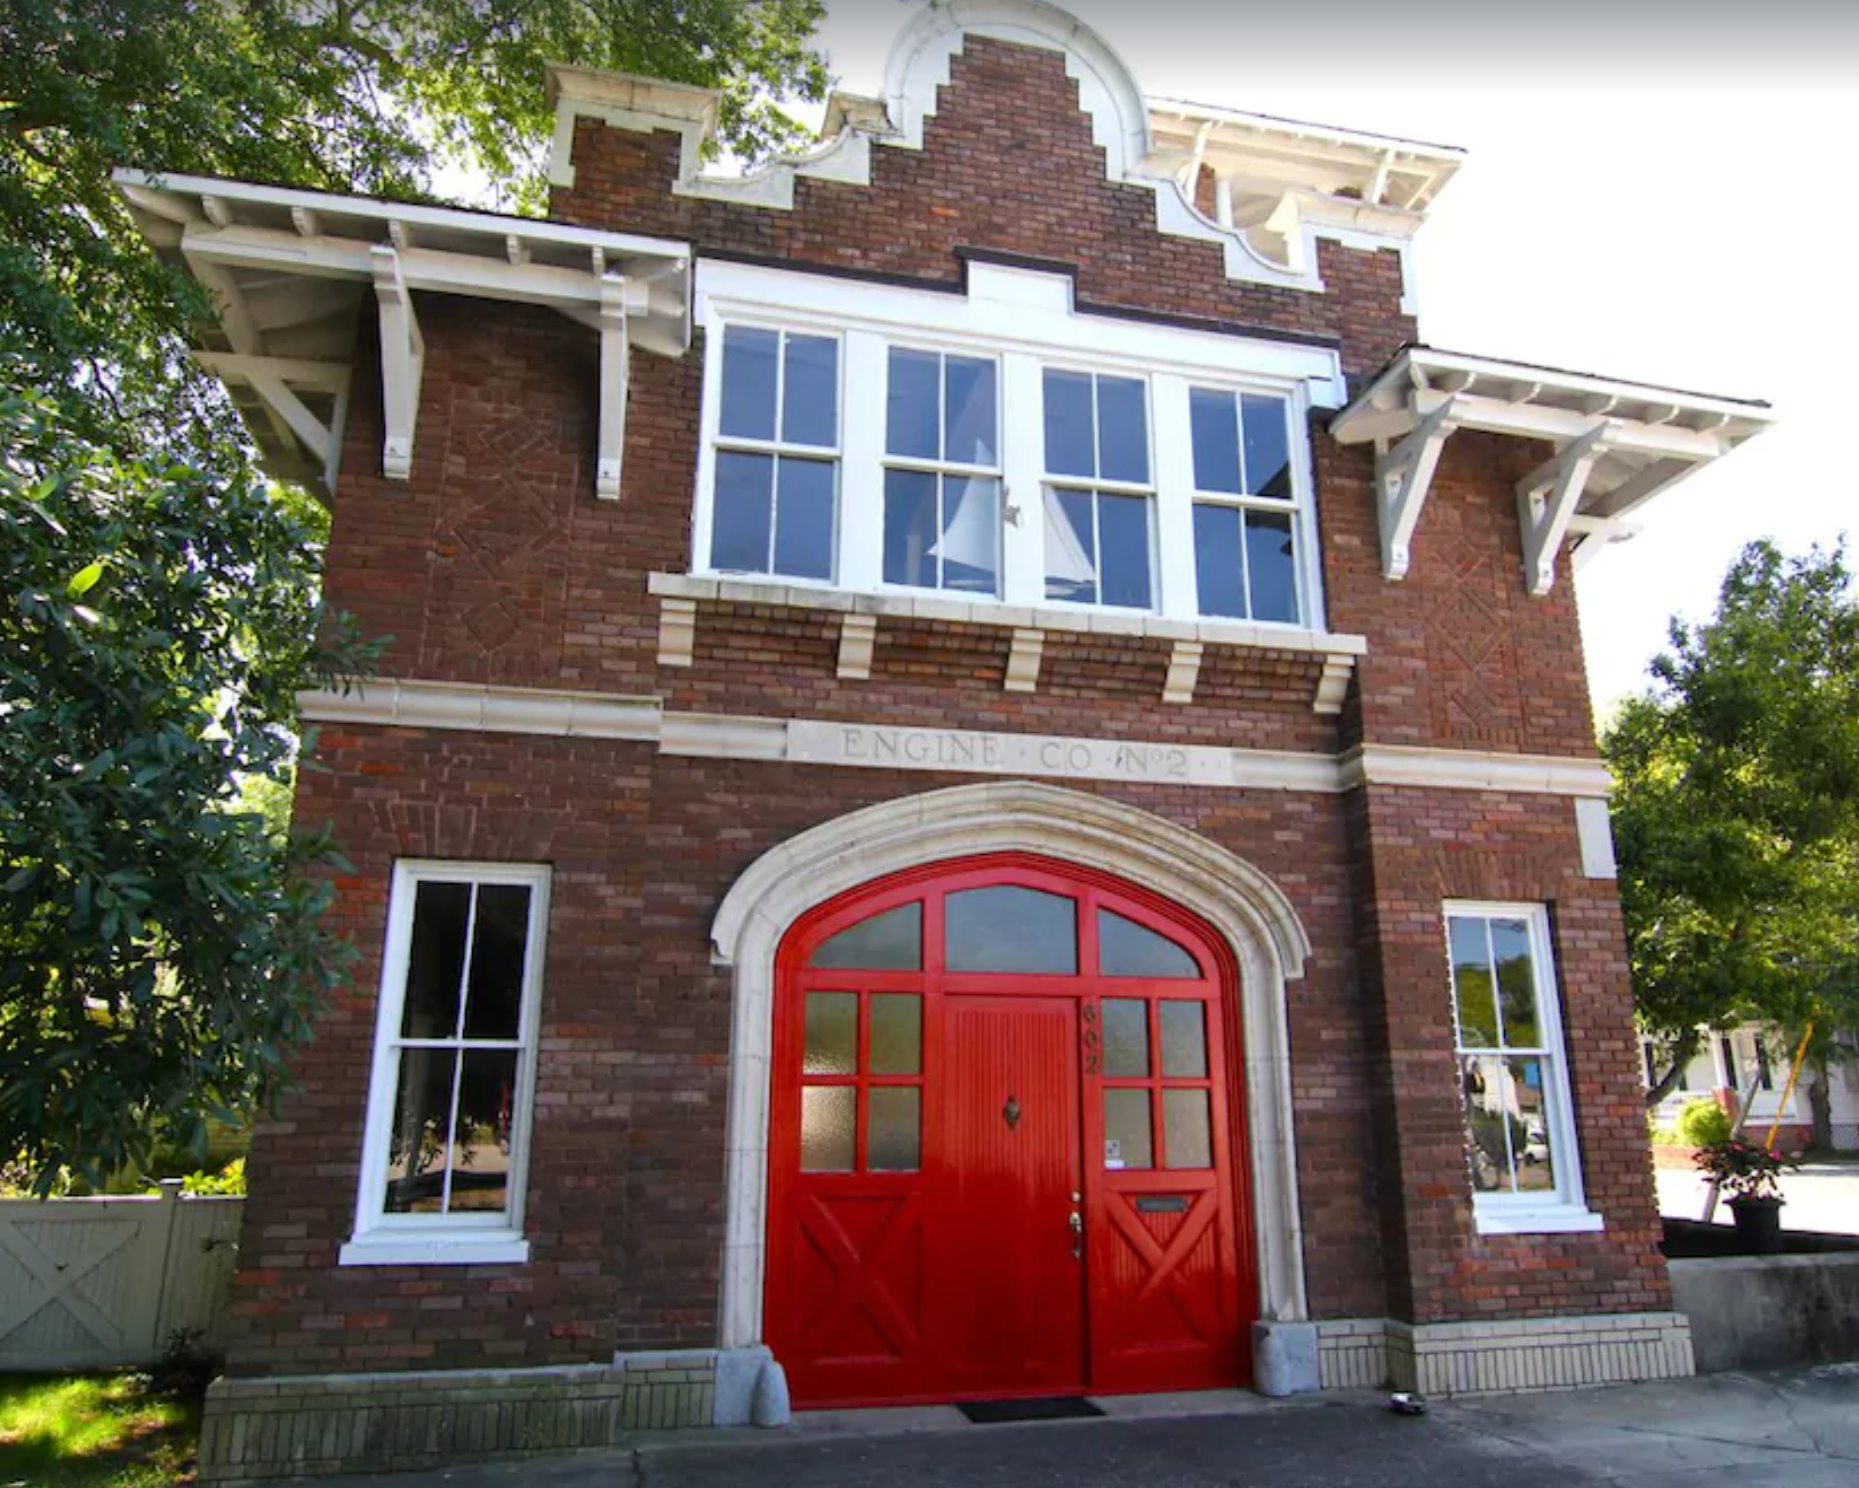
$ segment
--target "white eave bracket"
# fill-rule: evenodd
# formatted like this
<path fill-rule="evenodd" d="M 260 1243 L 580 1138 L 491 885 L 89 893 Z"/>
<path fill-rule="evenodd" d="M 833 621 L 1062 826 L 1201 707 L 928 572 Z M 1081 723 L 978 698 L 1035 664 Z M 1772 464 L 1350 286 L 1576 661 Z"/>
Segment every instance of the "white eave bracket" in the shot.
<path fill-rule="evenodd" d="M 1770 425 L 1775 415 L 1764 403 L 1703 395 L 1415 346 L 1404 349 L 1330 425 L 1330 436 L 1342 445 L 1374 444 L 1384 577 L 1395 582 L 1408 573 L 1414 536 L 1444 445 L 1455 430 L 1468 429 L 1535 441 L 1553 450 L 1515 488 L 1523 536 L 1525 588 L 1534 597 L 1550 593 L 1560 553 L 1570 546 L 1579 565 L 1605 544 L 1632 536 L 1637 529 L 1623 518 Z"/>
<path fill-rule="evenodd" d="M 327 490 L 346 407 L 356 304 L 371 285 L 379 317 L 384 423 L 382 474 L 397 481 L 411 478 L 425 353 L 417 309 L 418 295 L 446 294 L 543 306 L 586 326 L 600 337 L 595 496 L 614 501 L 620 494 L 631 349 L 680 358 L 691 344 L 692 251 L 687 243 L 576 227 L 560 223 L 195 177 L 118 171 L 115 184 L 155 250 L 180 258 L 217 300 L 217 323 L 206 329 L 218 346 L 201 363 L 260 400 L 254 431 L 271 468 L 288 479 L 307 478 L 302 443 Z M 303 403 L 303 392 L 332 393 L 333 373 L 343 374 L 338 408 L 326 419 Z M 321 364 L 312 385 L 286 371 Z"/>

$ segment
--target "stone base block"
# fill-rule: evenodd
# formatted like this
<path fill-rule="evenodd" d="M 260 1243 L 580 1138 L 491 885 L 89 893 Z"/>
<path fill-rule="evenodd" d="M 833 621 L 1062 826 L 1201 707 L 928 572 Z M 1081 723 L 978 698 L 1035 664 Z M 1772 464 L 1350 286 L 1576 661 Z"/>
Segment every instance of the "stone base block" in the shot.
<path fill-rule="evenodd" d="M 1317 1323 L 1323 1389 L 1390 1388 L 1433 1396 L 1517 1392 L 1693 1376 L 1695 1367 L 1688 1321 L 1676 1312 L 1416 1325 L 1396 1320 L 1334 1320 Z"/>
<path fill-rule="evenodd" d="M 1272 1398 L 1316 1391 L 1322 1388 L 1318 1328 L 1313 1323 L 1261 1322 L 1253 1324 L 1252 1334 L 1254 1387 L 1262 1394 Z"/>

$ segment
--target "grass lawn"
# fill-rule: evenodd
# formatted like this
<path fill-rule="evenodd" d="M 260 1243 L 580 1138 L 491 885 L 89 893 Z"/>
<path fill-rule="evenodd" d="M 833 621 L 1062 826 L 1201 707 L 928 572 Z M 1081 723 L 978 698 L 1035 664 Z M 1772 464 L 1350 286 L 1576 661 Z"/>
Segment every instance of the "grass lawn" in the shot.
<path fill-rule="evenodd" d="M 199 1423 L 198 1398 L 156 1394 L 145 1375 L 122 1374 L 106 1376 L 0 1376 L 0 1488 L 163 1488 L 194 1482 L 193 1461 Z"/>

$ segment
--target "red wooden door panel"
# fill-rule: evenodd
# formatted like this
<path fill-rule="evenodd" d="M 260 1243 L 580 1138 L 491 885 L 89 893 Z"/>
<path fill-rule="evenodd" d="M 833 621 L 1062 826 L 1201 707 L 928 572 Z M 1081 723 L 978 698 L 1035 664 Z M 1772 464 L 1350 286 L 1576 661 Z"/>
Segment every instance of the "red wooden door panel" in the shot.
<path fill-rule="evenodd" d="M 1074 1253 L 1072 1195 L 1081 1189 L 1076 1004 L 1070 999 L 960 995 L 945 999 L 941 1134 L 928 1191 L 932 1282 L 928 1312 L 950 1385 L 957 1394 L 1069 1393 L 1085 1386 L 1083 1262 Z"/>

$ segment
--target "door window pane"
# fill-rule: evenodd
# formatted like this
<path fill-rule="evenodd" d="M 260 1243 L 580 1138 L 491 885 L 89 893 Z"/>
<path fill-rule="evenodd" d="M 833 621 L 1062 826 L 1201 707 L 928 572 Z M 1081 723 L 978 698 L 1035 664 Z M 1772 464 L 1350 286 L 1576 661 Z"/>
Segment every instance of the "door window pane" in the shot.
<path fill-rule="evenodd" d="M 782 405 L 782 437 L 785 442 L 833 448 L 838 443 L 837 392 L 837 343 L 833 338 L 789 334 L 786 338 L 785 380 Z"/>
<path fill-rule="evenodd" d="M 1286 402 L 1277 398 L 1246 393 L 1241 399 L 1245 439 L 1246 490 L 1253 494 L 1289 499 L 1293 496 L 1289 458 Z"/>
<path fill-rule="evenodd" d="M 1097 545 L 1093 496 L 1087 491 L 1048 488 L 1044 498 L 1044 518 L 1046 589 L 1047 598 L 1093 604 L 1097 599 Z"/>
<path fill-rule="evenodd" d="M 857 1072 L 857 993 L 811 992 L 806 996 L 803 1071 L 808 1074 L 849 1075 Z"/>
<path fill-rule="evenodd" d="M 773 572 L 785 575 L 819 579 L 831 579 L 836 473 L 836 462 L 782 457 L 779 462 L 778 502 Z"/>
<path fill-rule="evenodd" d="M 504 1212 L 508 1206 L 508 1172 L 517 1076 L 517 1051 L 476 1049 L 463 1052 L 457 1114 L 454 1126 L 449 1212 Z"/>
<path fill-rule="evenodd" d="M 943 456 L 950 463 L 985 466 L 998 464 L 997 407 L 997 367 L 992 361 L 951 356 L 945 360 L 945 440 Z"/>
<path fill-rule="evenodd" d="M 1174 1078 L 1206 1078 L 1208 1071 L 1205 1022 L 1206 1005 L 1198 1001 L 1162 1000 L 1159 1010 L 1163 1076 Z"/>
<path fill-rule="evenodd" d="M 1149 483 L 1149 465 L 1145 388 L 1140 380 L 1101 376 L 1096 379 L 1099 447 L 1098 475 L 1103 479 L 1140 484 Z"/>
<path fill-rule="evenodd" d="M 528 886 L 486 884 L 478 887 L 464 1032 L 466 1038 L 515 1040 L 518 1036 L 530 895 Z"/>
<path fill-rule="evenodd" d="M 1495 995 L 1490 966 L 1485 920 L 1476 918 L 1453 917 L 1448 921 L 1452 982 L 1458 1019 L 1460 1045 L 1467 1047 L 1493 1047 L 1499 1043 Z"/>
<path fill-rule="evenodd" d="M 850 1172 L 855 1168 L 857 1091 L 854 1086 L 804 1087 L 802 1093 L 801 1166 L 802 1172 Z"/>
<path fill-rule="evenodd" d="M 1139 999 L 1105 999 L 1102 1003 L 1104 1038 L 1103 1074 L 1112 1078 L 1147 1078 L 1150 1072 L 1147 1002 Z"/>
<path fill-rule="evenodd" d="M 774 331 L 740 326 L 726 327 L 724 339 L 722 403 L 718 427 L 724 436 L 765 440 L 774 440 L 780 334 Z"/>
<path fill-rule="evenodd" d="M 867 1151 L 867 1170 L 872 1171 L 916 1171 L 920 1166 L 920 1089 L 912 1087 L 872 1087 L 869 1092 Z"/>
<path fill-rule="evenodd" d="M 719 451 L 716 458 L 711 561 L 713 569 L 744 572 L 768 572 L 773 512 L 772 508 L 773 456 Z"/>
<path fill-rule="evenodd" d="M 1197 979 L 1200 974 L 1197 963 L 1184 948 L 1162 935 L 1120 914 L 1100 908 L 1097 921 L 1100 969 L 1103 975 L 1144 977 Z"/>
<path fill-rule="evenodd" d="M 1102 495 L 1098 496 L 1103 585 L 1101 600 L 1103 604 L 1144 609 L 1151 607 L 1150 502 L 1145 497 Z"/>
<path fill-rule="evenodd" d="M 876 1074 L 913 1075 L 921 1072 L 921 998 L 913 994 L 874 994 L 870 997 L 869 1022 L 869 1071 Z"/>
<path fill-rule="evenodd" d="M 1289 513 L 1252 510 L 1247 512 L 1245 522 L 1251 619 L 1295 624 L 1299 619 L 1292 519 Z"/>
<path fill-rule="evenodd" d="M 470 912 L 471 890 L 470 884 L 426 881 L 417 886 L 409 946 L 408 969 L 402 1027 L 402 1036 L 414 1038 L 452 1038 L 456 1033 Z"/>
<path fill-rule="evenodd" d="M 1077 974 L 1076 904 L 1072 899 L 1020 886 L 998 885 L 948 894 L 945 902 L 946 964 L 949 971 Z"/>
<path fill-rule="evenodd" d="M 1239 494 L 1242 490 L 1240 458 L 1239 423 L 1235 399 L 1231 393 L 1197 388 L 1190 390 L 1191 435 L 1196 489 L 1203 491 Z"/>
<path fill-rule="evenodd" d="M 889 354 L 887 396 L 887 453 L 932 461 L 939 457 L 938 440 L 939 397 L 938 376 L 939 357 L 932 353 L 894 347 Z"/>
<path fill-rule="evenodd" d="M 1095 423 L 1091 375 L 1048 369 L 1044 375 L 1044 421 L 1046 468 L 1052 474 L 1091 477 L 1097 474 L 1095 454 Z"/>
<path fill-rule="evenodd" d="M 1210 1115 L 1209 1092 L 1203 1089 L 1168 1089 L 1163 1096 L 1165 1143 L 1165 1166 L 1172 1169 L 1210 1168 L 1213 1164 Z"/>
<path fill-rule="evenodd" d="M 1104 1092 L 1105 1110 L 1106 1167 L 1120 1166 L 1126 1169 L 1148 1169 L 1154 1167 L 1149 1090 L 1145 1089 L 1106 1088 Z"/>
<path fill-rule="evenodd" d="M 921 939 L 922 907 L 919 900 L 883 912 L 851 926 L 826 940 L 814 951 L 808 965 L 825 969 L 864 969 L 921 970 Z"/>

